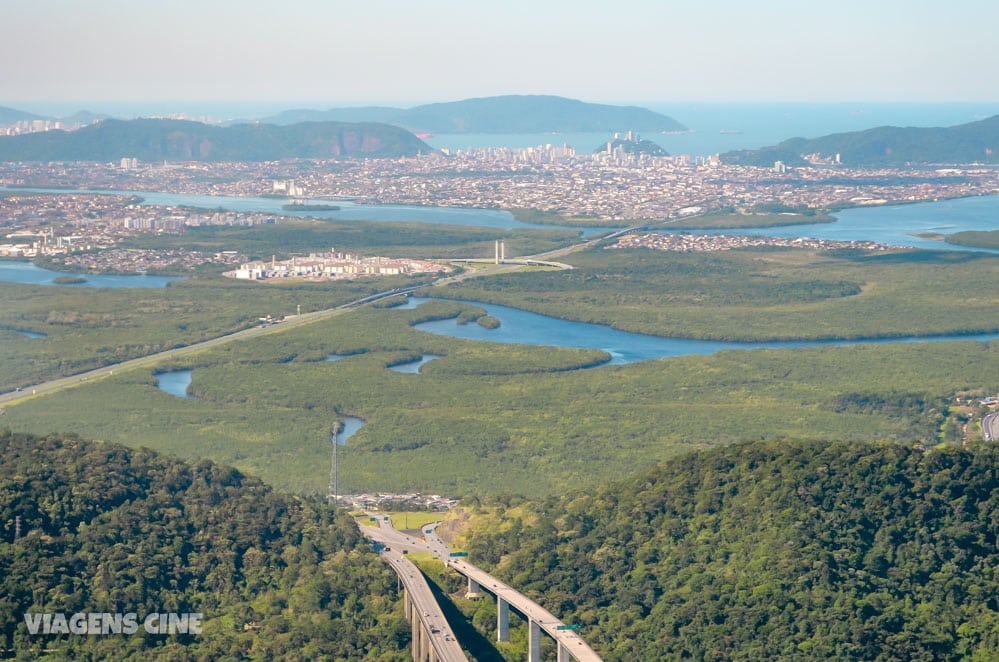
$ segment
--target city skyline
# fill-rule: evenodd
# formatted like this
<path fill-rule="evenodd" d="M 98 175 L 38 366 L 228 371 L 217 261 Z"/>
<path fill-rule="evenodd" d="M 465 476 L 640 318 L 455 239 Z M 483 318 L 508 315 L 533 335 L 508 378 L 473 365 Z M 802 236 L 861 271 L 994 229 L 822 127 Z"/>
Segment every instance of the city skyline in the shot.
<path fill-rule="evenodd" d="M 999 48 L 986 27 L 999 22 L 999 6 L 979 0 L 948 2 L 886 0 L 877 4 L 848 0 L 827 7 L 783 0 L 751 3 L 722 0 L 709 6 L 685 0 L 665 5 L 649 1 L 529 3 L 515 0 L 496 7 L 450 0 L 337 3 L 303 0 L 281 4 L 252 0 L 176 1 L 167 5 L 101 0 L 82 5 L 65 0 L 17 1 L 0 22 L 0 56 L 8 64 L 0 104 L 21 107 L 91 102 L 259 102 L 269 104 L 355 105 L 366 103 L 408 106 L 420 103 L 506 94 L 552 94 L 603 103 L 642 102 L 913 102 L 924 103 L 999 101 L 999 93 L 989 83 Z"/>

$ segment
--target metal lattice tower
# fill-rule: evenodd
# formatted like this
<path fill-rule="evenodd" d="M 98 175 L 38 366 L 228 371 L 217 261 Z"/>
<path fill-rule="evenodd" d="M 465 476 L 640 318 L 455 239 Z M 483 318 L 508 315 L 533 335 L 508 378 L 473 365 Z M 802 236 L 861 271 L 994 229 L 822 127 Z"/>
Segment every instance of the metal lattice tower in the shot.
<path fill-rule="evenodd" d="M 330 479 L 327 498 L 329 503 L 335 506 L 339 506 L 339 463 L 338 432 L 339 424 L 336 424 L 330 428 L 329 435 L 333 446 Z"/>

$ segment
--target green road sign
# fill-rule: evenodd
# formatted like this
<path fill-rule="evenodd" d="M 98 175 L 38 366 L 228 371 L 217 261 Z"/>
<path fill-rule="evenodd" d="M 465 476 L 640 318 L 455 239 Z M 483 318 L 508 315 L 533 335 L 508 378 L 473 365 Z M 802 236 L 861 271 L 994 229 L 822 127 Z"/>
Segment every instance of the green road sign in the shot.
<path fill-rule="evenodd" d="M 377 522 L 377 518 L 375 517 L 369 517 L 369 521 L 373 522 Z"/>
<path fill-rule="evenodd" d="M 428 535 L 429 535 L 433 533 L 433 530 L 431 529 L 427 529 L 423 532 Z"/>
<path fill-rule="evenodd" d="M 556 627 L 556 630 L 579 630 L 581 626 L 577 625 L 560 625 Z"/>
<path fill-rule="evenodd" d="M 452 552 L 448 555 L 451 557 L 467 557 L 469 553 L 465 552 Z"/>

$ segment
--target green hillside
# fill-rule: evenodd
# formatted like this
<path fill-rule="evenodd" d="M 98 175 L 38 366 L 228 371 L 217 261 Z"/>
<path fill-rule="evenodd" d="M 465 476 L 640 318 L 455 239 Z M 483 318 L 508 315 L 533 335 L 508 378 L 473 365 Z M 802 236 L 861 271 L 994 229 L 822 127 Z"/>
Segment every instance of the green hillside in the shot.
<path fill-rule="evenodd" d="M 4 471 L 0 479 L 0 657 L 35 658 L 43 648 L 59 659 L 170 660 L 223 659 L 269 660 L 280 659 L 406 660 L 409 631 L 395 598 L 395 575 L 370 550 L 351 520 L 315 503 L 283 495 L 231 468 L 204 462 L 192 465 L 152 453 L 65 436 L 44 438 L 0 432 Z M 138 633 L 97 636 L 29 634 L 23 614 L 80 612 L 137 613 Z M 203 632 L 199 635 L 152 635 L 141 625 L 146 614 L 167 613 L 203 613 Z"/>
<path fill-rule="evenodd" d="M 388 157 L 413 156 L 434 150 L 405 130 L 390 125 L 371 123 L 313 122 L 282 126 L 263 124 L 245 124 L 223 127 L 188 121 L 160 119 L 139 119 L 129 121 L 109 120 L 71 132 L 53 131 L 0 138 L 0 161 L 115 161 L 124 157 L 133 157 L 143 161 L 262 161 L 292 158 Z"/>
<path fill-rule="evenodd" d="M 902 127 L 884 126 L 863 131 L 834 134 L 814 139 L 794 138 L 782 142 L 775 146 L 754 150 L 735 151 L 722 155 L 723 163 L 768 166 L 779 160 L 791 165 L 806 163 L 803 155 L 815 155 L 831 161 L 838 153 L 843 166 L 899 166 L 909 164 L 944 164 L 999 163 L 999 115 L 979 121 L 951 127 Z"/>
<path fill-rule="evenodd" d="M 999 654 L 999 519 L 999 452 L 995 447 L 925 452 L 891 444 L 756 442 L 693 455 L 589 494 L 576 494 L 512 508 L 494 505 L 466 546 L 473 561 L 496 567 L 500 576 L 527 593 L 542 596 L 547 607 L 568 622 L 580 624 L 587 641 L 608 660 L 995 660 Z"/>
<path fill-rule="evenodd" d="M 422 105 L 407 109 L 376 107 L 330 109 L 326 111 L 304 110 L 287 111 L 267 120 L 279 124 L 309 120 L 356 121 L 374 121 L 390 123 L 418 132 L 448 133 L 496 133 L 609 132 L 629 130 L 656 132 L 685 130 L 684 126 L 672 118 L 640 107 L 597 104 L 550 95 L 507 95 Z"/>
<path fill-rule="evenodd" d="M 45 118 L 34 114 L 8 107 L 0 106 L 0 126 L 8 124 L 13 124 L 22 121 L 27 121 Z"/>

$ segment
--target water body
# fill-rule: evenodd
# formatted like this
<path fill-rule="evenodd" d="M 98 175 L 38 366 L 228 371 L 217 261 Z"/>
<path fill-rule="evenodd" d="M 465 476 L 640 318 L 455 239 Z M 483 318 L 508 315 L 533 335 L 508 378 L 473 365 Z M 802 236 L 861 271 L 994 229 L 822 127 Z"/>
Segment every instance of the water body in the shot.
<path fill-rule="evenodd" d="M 428 299 L 424 298 L 409 296 L 408 295 L 406 303 L 401 305 L 392 307 L 393 310 L 407 310 L 414 309 L 422 303 Z"/>
<path fill-rule="evenodd" d="M 399 373 L 408 374 L 419 374 L 421 368 L 424 364 L 441 357 L 440 355 L 428 354 L 424 354 L 420 359 L 413 361 L 392 366 L 389 367 L 389 369 Z"/>
<path fill-rule="evenodd" d="M 213 196 L 140 191 L 98 190 L 87 189 L 75 190 L 35 188 L 23 188 L 27 192 L 62 193 L 82 193 L 133 196 L 143 197 L 142 205 L 165 206 L 186 206 L 207 209 L 222 209 L 247 213 L 259 212 L 292 217 L 380 222 L 415 222 L 462 226 L 484 227 L 507 230 L 512 229 L 562 229 L 577 230 L 589 235 L 610 232 L 610 228 L 581 228 L 525 223 L 517 220 L 509 212 L 490 209 L 458 208 L 407 205 L 383 205 L 359 204 L 347 201 L 334 201 L 341 209 L 337 211 L 318 211 L 298 212 L 282 210 L 282 206 L 288 203 L 288 199 L 251 197 Z"/>
<path fill-rule="evenodd" d="M 345 445 L 347 440 L 352 436 L 366 424 L 366 422 L 360 418 L 349 416 L 342 417 L 343 423 L 343 429 L 337 434 L 337 445 Z"/>
<path fill-rule="evenodd" d="M 892 245 L 944 250 L 971 250 L 994 253 L 999 251 L 958 246 L 916 236 L 925 233 L 952 234 L 963 231 L 980 231 L 999 230 L 999 196 L 982 196 L 923 203 L 846 209 L 835 213 L 837 220 L 831 223 L 792 225 L 774 228 L 714 230 L 690 230 L 693 234 L 746 235 L 793 238 L 802 237 L 842 241 L 863 240 Z"/>
<path fill-rule="evenodd" d="M 14 330 L 18 333 L 30 339 L 38 339 L 46 337 L 46 334 L 28 331 L 18 330 Z"/>
<path fill-rule="evenodd" d="M 343 359 L 346 356 L 335 354 L 330 354 L 325 357 L 323 361 L 331 362 L 335 362 Z"/>
<path fill-rule="evenodd" d="M 999 334 L 988 334 L 961 336 L 912 337 L 869 341 L 831 341 L 737 342 L 709 341 L 656 337 L 617 330 L 607 326 L 564 320 L 500 305 L 470 301 L 462 301 L 485 309 L 487 313 L 501 320 L 501 326 L 495 329 L 487 329 L 477 324 L 460 325 L 453 319 L 426 322 L 415 325 L 416 329 L 432 333 L 471 340 L 603 350 L 611 355 L 610 365 L 627 364 L 644 360 L 691 355 L 709 355 L 724 350 L 738 349 L 791 348 L 908 342 L 969 340 L 988 341 L 999 338 Z M 413 298 L 415 306 L 428 299 Z"/>
<path fill-rule="evenodd" d="M 752 104 L 687 102 L 683 103 L 633 102 L 626 105 L 637 105 L 672 117 L 690 129 L 689 133 L 674 134 L 642 133 L 642 138 L 652 140 L 674 155 L 684 154 L 704 156 L 740 149 L 759 149 L 795 137 L 813 138 L 835 133 L 863 130 L 883 125 L 932 127 L 962 124 L 999 114 L 999 103 L 913 104 L 811 103 L 762 103 Z M 580 153 L 591 152 L 613 137 L 613 132 L 596 133 L 498 134 L 441 134 L 424 140 L 435 148 L 462 149 L 492 147 L 522 148 L 550 144 L 556 146 L 571 145 Z M 615 129 L 624 135 L 632 127 L 622 126 Z"/>
<path fill-rule="evenodd" d="M 156 288 L 165 287 L 168 283 L 182 279 L 175 277 L 171 277 L 144 275 L 100 275 L 54 271 L 38 267 L 30 262 L 0 261 L 0 281 L 28 284 L 73 287 L 102 288 Z M 86 279 L 84 283 L 64 284 L 56 283 L 54 279 L 68 276 L 78 276 Z"/>
<path fill-rule="evenodd" d="M 778 237 L 806 237 L 844 241 L 865 240 L 900 246 L 946 250 L 974 250 L 997 252 L 989 249 L 971 249 L 913 236 L 928 232 L 951 234 L 962 231 L 999 229 L 999 196 L 981 196 L 914 204 L 892 205 L 846 209 L 836 213 L 837 220 L 830 223 L 793 225 L 769 228 L 695 231 L 706 234 L 733 234 Z M 414 222 L 424 222 L 481 227 L 551 229 L 555 227 L 517 222 L 509 213 L 495 210 L 397 206 L 352 205 L 358 220 Z M 161 193 L 117 192 L 121 194 L 146 196 L 146 204 L 168 205 L 185 205 L 209 208 L 219 207 L 246 212 L 259 211 L 288 214 L 280 211 L 281 199 L 198 196 Z M 148 276 L 93 276 L 81 274 L 89 281 L 81 286 L 98 287 L 159 287 L 176 278 Z M 41 269 L 35 272 L 5 276 L 4 265 L 29 265 L 29 263 L 0 262 L 0 280 L 27 279 L 14 281 L 47 284 L 56 276 L 74 275 Z M 609 228 L 589 228 L 581 232 L 587 236 L 609 232 Z M 320 212 L 316 216 L 334 217 L 342 212 Z"/>
<path fill-rule="evenodd" d="M 192 399 L 187 390 L 192 380 L 192 370 L 188 369 L 155 373 L 157 380 L 157 387 L 161 390 L 173 396 L 185 399 Z"/>
<path fill-rule="evenodd" d="M 157 380 L 157 387 L 162 391 L 179 398 L 186 399 L 194 399 L 187 391 L 192 379 L 192 369 L 187 369 L 155 373 Z M 337 443 L 342 445 L 366 423 L 358 417 L 346 416 L 343 419 L 343 429 L 338 433 Z"/>

